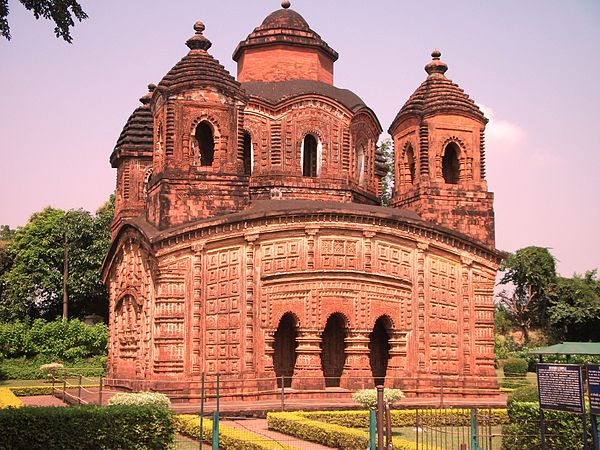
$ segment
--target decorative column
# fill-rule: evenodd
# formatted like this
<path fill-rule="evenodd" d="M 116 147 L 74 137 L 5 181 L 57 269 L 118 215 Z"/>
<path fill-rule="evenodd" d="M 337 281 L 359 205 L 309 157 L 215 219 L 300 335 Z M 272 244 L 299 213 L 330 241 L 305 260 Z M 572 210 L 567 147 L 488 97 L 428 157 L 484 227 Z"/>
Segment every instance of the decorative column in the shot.
<path fill-rule="evenodd" d="M 191 343 L 191 376 L 198 376 L 204 368 L 203 359 L 204 355 L 200 352 L 203 347 L 202 336 L 202 271 L 204 243 L 193 244 L 191 249 L 193 253 L 192 262 L 192 287 L 193 291 L 192 302 L 192 323 L 191 330 L 192 334 Z"/>
<path fill-rule="evenodd" d="M 373 378 L 371 369 L 369 356 L 370 352 L 369 345 L 370 340 L 369 338 L 370 330 L 353 330 L 348 332 L 345 342 L 346 361 L 340 382 L 340 386 L 347 389 L 352 390 L 364 389 L 373 387 Z"/>
<path fill-rule="evenodd" d="M 470 375 L 474 370 L 474 360 L 475 356 L 474 349 L 474 313 L 473 296 L 471 290 L 471 271 L 473 259 L 466 255 L 462 255 L 461 260 L 462 265 L 461 276 L 462 311 L 459 311 L 463 317 L 459 322 L 459 341 L 462 347 L 462 352 L 459 351 L 459 359 L 458 363 L 459 371 L 466 375 Z"/>
<path fill-rule="evenodd" d="M 393 331 L 389 341 L 390 348 L 389 353 L 390 358 L 388 362 L 385 385 L 392 388 L 403 388 L 402 383 L 403 379 L 406 375 L 407 358 L 406 343 L 406 337 L 407 333 L 402 331 Z"/>
<path fill-rule="evenodd" d="M 257 343 L 254 334 L 254 259 L 255 241 L 260 237 L 258 233 L 245 235 L 245 239 L 247 243 L 246 248 L 246 259 L 245 270 L 246 276 L 245 283 L 246 287 L 245 296 L 245 330 L 244 337 L 245 341 L 244 362 L 243 370 L 247 372 L 254 372 L 254 355 Z"/>
<path fill-rule="evenodd" d="M 325 382 L 321 362 L 321 330 L 313 329 L 299 328 L 297 337 L 298 345 L 296 349 L 296 353 L 297 357 L 292 382 L 292 388 L 297 389 L 317 389 L 321 390 L 325 388 Z"/>
<path fill-rule="evenodd" d="M 367 272 L 372 272 L 372 238 L 377 234 L 373 231 L 369 231 L 365 230 L 363 231 L 364 241 L 364 267 Z"/>
<path fill-rule="evenodd" d="M 427 318 L 425 291 L 425 266 L 426 252 L 428 249 L 428 243 L 418 243 L 417 246 L 417 330 L 418 349 L 417 353 L 418 371 L 425 371 L 426 363 L 428 356 L 428 347 L 429 343 L 427 338 L 428 334 L 427 326 L 426 322 Z"/>

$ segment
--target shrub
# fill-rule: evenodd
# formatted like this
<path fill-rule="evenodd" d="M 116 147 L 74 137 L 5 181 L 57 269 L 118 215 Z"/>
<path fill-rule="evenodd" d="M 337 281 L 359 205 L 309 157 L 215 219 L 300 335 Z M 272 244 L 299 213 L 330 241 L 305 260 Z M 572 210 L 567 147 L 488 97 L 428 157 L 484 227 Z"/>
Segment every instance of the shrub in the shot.
<path fill-rule="evenodd" d="M 52 395 L 52 385 L 46 385 L 44 386 L 12 386 L 8 388 L 12 391 L 14 395 L 19 396 L 29 396 L 48 395 Z M 95 388 L 99 387 L 99 384 L 82 384 L 82 388 Z M 54 388 L 60 389 L 61 385 L 56 384 Z"/>
<path fill-rule="evenodd" d="M 35 379 L 46 379 L 47 375 L 40 370 L 42 365 L 53 362 L 52 358 L 42 355 L 38 355 L 32 358 L 21 357 L 5 359 L 0 365 L 0 371 L 4 372 L 6 379 L 34 380 Z M 86 377 L 94 377 L 103 376 L 105 372 L 103 361 L 103 357 L 98 356 L 82 360 L 78 360 L 66 363 L 64 365 L 68 372 L 69 376 L 82 375 Z M 58 376 L 62 378 L 63 370 L 58 370 Z"/>
<path fill-rule="evenodd" d="M 283 445 L 278 442 L 262 436 L 246 431 L 242 431 L 232 427 L 219 425 L 219 448 L 226 450 L 277 450 L 296 449 L 293 447 Z M 200 423 L 199 416 L 195 415 L 181 415 L 176 417 L 175 424 L 176 431 L 184 435 L 197 439 L 199 439 L 200 433 Z M 212 421 L 205 419 L 203 422 L 202 438 L 206 441 L 212 440 Z"/>
<path fill-rule="evenodd" d="M 168 397 L 164 394 L 152 392 L 140 392 L 136 393 L 118 393 L 109 399 L 108 405 L 113 406 L 117 405 L 140 406 L 155 406 L 163 408 L 170 408 L 171 403 Z"/>
<path fill-rule="evenodd" d="M 364 389 L 356 392 L 352 394 L 352 398 L 355 402 L 360 404 L 364 407 L 370 409 L 376 409 L 377 405 L 377 389 Z M 397 401 L 404 397 L 404 393 L 398 389 L 384 389 L 384 398 L 388 403 L 391 406 Z"/>
<path fill-rule="evenodd" d="M 110 449 L 137 450 L 145 449 L 156 450 L 168 448 L 172 444 L 174 435 L 173 418 L 171 412 L 163 408 L 118 406 L 107 408 L 95 406 L 56 408 L 32 408 L 6 409 L 0 410 L 0 448 L 8 448 L 37 450 L 48 449 Z"/>
<path fill-rule="evenodd" d="M 64 369 L 64 365 L 60 363 L 50 363 L 48 364 L 44 364 L 39 368 L 40 372 L 44 373 L 45 374 L 50 378 L 56 378 L 58 375 L 60 370 Z"/>
<path fill-rule="evenodd" d="M 504 426 L 502 430 L 503 437 L 502 442 L 502 449 L 509 450 L 536 449 L 541 448 L 539 413 L 539 407 L 538 403 L 509 401 L 508 411 L 510 423 Z M 548 450 L 558 450 L 582 448 L 581 439 L 582 432 L 581 415 L 556 411 L 544 411 L 546 426 L 546 441 Z M 590 423 L 588 418 L 585 423 Z"/>
<path fill-rule="evenodd" d="M 508 400 L 510 402 L 538 402 L 538 390 L 537 386 L 531 385 L 526 385 L 528 386 L 523 386 L 516 389 L 509 395 Z"/>
<path fill-rule="evenodd" d="M 525 359 L 517 358 L 510 358 L 504 363 L 503 370 L 505 377 L 521 377 L 526 376 L 528 369 L 528 363 Z"/>
<path fill-rule="evenodd" d="M 530 381 L 525 378 L 519 378 L 509 377 L 511 378 L 506 378 L 502 380 L 501 379 L 500 385 L 502 388 L 515 389 L 519 388 L 523 386 L 531 385 Z"/>
<path fill-rule="evenodd" d="M 19 408 L 23 405 L 21 401 L 14 394 L 10 389 L 6 388 L 0 388 L 0 409 L 9 408 Z"/>

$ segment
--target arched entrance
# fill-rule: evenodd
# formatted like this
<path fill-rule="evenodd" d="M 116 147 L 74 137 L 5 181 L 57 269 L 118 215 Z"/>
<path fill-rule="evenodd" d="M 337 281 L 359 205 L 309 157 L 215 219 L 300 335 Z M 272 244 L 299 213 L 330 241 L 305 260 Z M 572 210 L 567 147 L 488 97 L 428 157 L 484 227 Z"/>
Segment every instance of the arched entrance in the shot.
<path fill-rule="evenodd" d="M 340 387 L 340 379 L 346 359 L 345 346 L 345 340 L 347 332 L 346 320 L 341 313 L 336 313 L 331 315 L 327 321 L 325 328 L 322 334 L 321 353 L 321 363 L 326 387 Z"/>
<path fill-rule="evenodd" d="M 281 387 L 281 376 L 285 377 L 285 387 L 290 387 L 296 361 L 297 333 L 297 322 L 295 316 L 291 313 L 286 313 L 281 318 L 277 329 L 274 336 L 274 352 L 273 361 L 278 387 Z"/>
<path fill-rule="evenodd" d="M 386 316 L 382 316 L 377 319 L 373 330 L 370 334 L 369 351 L 370 365 L 375 385 L 383 385 L 387 370 L 388 363 L 390 356 L 390 346 L 389 342 L 392 325 L 390 319 Z"/>

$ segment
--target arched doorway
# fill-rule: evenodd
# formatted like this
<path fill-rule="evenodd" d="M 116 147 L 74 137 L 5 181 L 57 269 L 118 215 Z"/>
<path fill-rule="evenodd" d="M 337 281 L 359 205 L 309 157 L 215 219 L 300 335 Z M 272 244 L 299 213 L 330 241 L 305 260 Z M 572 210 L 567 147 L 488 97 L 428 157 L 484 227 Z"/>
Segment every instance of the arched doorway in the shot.
<path fill-rule="evenodd" d="M 390 348 L 389 340 L 392 327 L 390 319 L 386 316 L 382 316 L 377 319 L 373 330 L 370 334 L 370 339 L 369 346 L 370 352 L 369 354 L 371 369 L 375 385 L 383 385 L 387 370 L 388 363 L 390 356 L 389 352 Z"/>
<path fill-rule="evenodd" d="M 442 162 L 442 173 L 445 183 L 450 184 L 458 184 L 460 176 L 460 167 L 458 158 L 458 154 L 459 154 L 457 146 L 453 141 L 446 146 L 443 157 Z"/>
<path fill-rule="evenodd" d="M 286 313 L 281 318 L 277 329 L 274 336 L 274 353 L 273 360 L 274 368 L 277 379 L 278 387 L 281 387 L 281 376 L 285 377 L 285 387 L 290 387 L 296 361 L 297 333 L 297 322 L 295 316 L 291 313 Z"/>
<path fill-rule="evenodd" d="M 321 363 L 326 387 L 340 387 L 340 379 L 346 359 L 345 346 L 345 340 L 347 332 L 346 321 L 343 315 L 339 313 L 336 313 L 331 315 L 327 321 L 325 328 L 322 334 L 321 353 Z"/>

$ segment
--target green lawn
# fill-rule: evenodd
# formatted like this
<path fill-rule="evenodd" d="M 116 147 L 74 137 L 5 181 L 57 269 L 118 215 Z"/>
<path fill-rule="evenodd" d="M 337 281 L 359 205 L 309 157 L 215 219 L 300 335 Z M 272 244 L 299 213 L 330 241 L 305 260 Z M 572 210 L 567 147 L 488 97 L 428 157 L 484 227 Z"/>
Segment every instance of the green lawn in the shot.
<path fill-rule="evenodd" d="M 434 430 L 428 429 L 419 433 L 419 444 L 424 443 L 430 446 L 434 446 L 442 450 L 456 450 L 461 443 L 470 444 L 470 427 L 440 427 Z M 486 442 L 479 442 L 480 447 L 488 449 L 500 449 L 502 444 L 501 433 L 501 426 L 492 426 L 491 447 L 490 444 L 490 436 L 487 436 L 488 430 L 480 430 L 480 436 L 485 435 L 479 439 L 484 439 Z M 401 438 L 412 442 L 416 442 L 416 432 L 414 427 L 406 427 L 402 428 L 393 428 L 393 437 Z"/>

